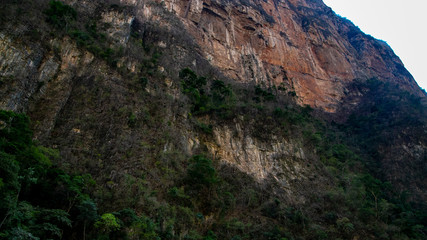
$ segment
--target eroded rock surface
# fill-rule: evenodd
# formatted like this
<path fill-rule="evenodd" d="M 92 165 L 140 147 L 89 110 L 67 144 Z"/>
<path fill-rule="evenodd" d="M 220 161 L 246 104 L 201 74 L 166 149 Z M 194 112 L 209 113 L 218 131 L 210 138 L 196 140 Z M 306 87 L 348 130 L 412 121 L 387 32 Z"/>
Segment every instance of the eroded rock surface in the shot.
<path fill-rule="evenodd" d="M 346 93 L 348 84 L 355 79 L 365 80 L 373 78 L 398 84 L 403 88 L 417 95 L 423 94 L 409 72 L 404 68 L 403 64 L 386 43 L 364 34 L 350 22 L 335 15 L 331 9 L 318 0 L 274 0 L 258 1 L 192 0 L 181 1 L 171 0 L 162 0 L 161 3 L 170 11 L 176 14 L 198 43 L 205 58 L 220 69 L 228 76 L 241 82 L 257 83 L 268 87 L 281 86 L 290 92 L 295 91 L 301 104 L 307 104 L 332 112 L 336 111 L 341 100 Z M 153 15 L 146 1 L 122 0 L 122 2 L 140 7 L 141 17 L 161 19 L 159 15 Z"/>

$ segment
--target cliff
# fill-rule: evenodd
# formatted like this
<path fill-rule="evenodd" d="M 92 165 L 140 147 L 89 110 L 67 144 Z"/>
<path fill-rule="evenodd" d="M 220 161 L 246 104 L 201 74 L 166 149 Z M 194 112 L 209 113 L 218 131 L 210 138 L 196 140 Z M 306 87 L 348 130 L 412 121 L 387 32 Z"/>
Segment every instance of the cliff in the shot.
<path fill-rule="evenodd" d="M 426 236 L 425 217 L 425 167 L 427 152 L 427 124 L 425 94 L 387 44 L 364 34 L 350 22 L 337 16 L 319 0 L 195 0 L 45 1 L 10 1 L 0 11 L 0 130 L 2 134 L 0 153 L 10 159 L 0 166 L 0 188 L 8 189 L 0 194 L 0 213 L 4 223 L 1 235 L 11 238 L 27 233 L 42 238 L 80 239 L 87 234 L 88 238 L 131 239 L 362 239 L 407 238 L 422 239 Z M 12 212 L 27 213 L 30 205 L 36 220 L 13 218 Z M 61 209 L 64 221 L 51 222 L 49 208 Z M 26 114 L 31 118 L 32 141 L 22 116 L 5 110 Z M 53 224 L 58 230 L 39 229 L 39 222 Z M 24 132 L 26 137 L 23 144 L 13 137 Z M 18 184 L 12 187 L 12 174 L 14 170 Z"/>
<path fill-rule="evenodd" d="M 192 0 L 188 1 L 163 1 L 167 9 L 175 14 L 182 22 L 201 48 L 201 54 L 210 62 L 228 76 L 240 82 L 251 82 L 271 87 L 284 87 L 290 91 L 295 91 L 301 104 L 306 104 L 332 112 L 336 111 L 348 90 L 348 85 L 354 80 L 376 78 L 382 81 L 398 84 L 404 89 L 420 96 L 423 94 L 413 78 L 387 44 L 364 34 L 349 21 L 336 16 L 322 1 L 277 1 L 273 0 L 263 1 L 211 1 Z M 141 17 L 151 18 L 150 11 L 146 10 Z"/>

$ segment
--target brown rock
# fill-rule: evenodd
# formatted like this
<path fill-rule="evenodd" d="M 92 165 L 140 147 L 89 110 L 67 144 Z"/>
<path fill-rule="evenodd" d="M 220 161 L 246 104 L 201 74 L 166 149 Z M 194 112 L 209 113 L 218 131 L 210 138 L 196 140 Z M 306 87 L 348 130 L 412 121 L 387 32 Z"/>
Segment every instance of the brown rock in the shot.
<path fill-rule="evenodd" d="M 193 0 L 187 1 L 157 0 L 164 3 L 166 8 L 177 15 L 200 46 L 203 54 L 212 64 L 220 69 L 228 76 L 240 82 L 252 82 L 268 86 L 286 86 L 289 91 L 295 91 L 300 104 L 307 104 L 332 112 L 336 110 L 346 91 L 346 86 L 355 79 L 366 79 L 373 78 L 398 84 L 403 88 L 417 95 L 424 95 L 413 78 L 387 44 L 364 34 L 349 21 L 336 16 L 322 1 L 292 0 L 245 1 L 241 3 L 223 0 Z M 153 18 L 153 14 L 145 14 L 145 17 Z M 149 9 L 143 12 L 150 13 Z"/>

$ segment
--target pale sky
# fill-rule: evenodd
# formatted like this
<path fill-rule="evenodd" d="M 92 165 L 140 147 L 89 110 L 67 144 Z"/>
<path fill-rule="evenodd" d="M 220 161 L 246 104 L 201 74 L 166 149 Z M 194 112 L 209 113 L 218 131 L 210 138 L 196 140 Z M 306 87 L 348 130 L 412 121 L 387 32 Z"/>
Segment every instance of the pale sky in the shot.
<path fill-rule="evenodd" d="M 427 20 L 426 16 L 427 6 L 427 0 L 323 0 L 325 4 L 332 8 L 335 13 L 350 20 L 364 32 L 378 39 L 386 41 L 400 58 L 408 70 L 422 88 L 427 89 Z"/>

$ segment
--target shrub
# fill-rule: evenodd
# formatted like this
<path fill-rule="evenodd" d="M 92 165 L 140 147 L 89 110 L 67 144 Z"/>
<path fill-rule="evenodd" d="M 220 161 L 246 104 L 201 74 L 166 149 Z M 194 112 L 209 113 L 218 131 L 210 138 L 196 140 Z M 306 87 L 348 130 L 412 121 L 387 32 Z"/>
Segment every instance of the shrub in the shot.
<path fill-rule="evenodd" d="M 106 213 L 101 216 L 101 218 L 95 223 L 95 227 L 100 229 L 105 232 L 110 233 L 108 232 L 116 231 L 120 229 L 120 225 L 117 220 L 115 216 L 111 213 Z"/>
<path fill-rule="evenodd" d="M 211 160 L 201 155 L 196 155 L 189 160 L 190 164 L 187 170 L 187 182 L 192 185 L 197 187 L 198 186 L 211 186 L 219 182 L 218 177 L 215 169 Z"/>
<path fill-rule="evenodd" d="M 267 90 L 262 89 L 261 86 L 257 85 L 255 87 L 255 95 L 259 96 L 258 100 L 259 99 L 261 98 L 265 101 L 272 101 L 276 99 L 275 95 L 271 92 L 271 89 Z"/>
<path fill-rule="evenodd" d="M 44 12 L 47 18 L 46 19 L 47 22 L 58 28 L 62 28 L 67 27 L 67 26 L 71 21 L 76 19 L 77 15 L 77 12 L 71 7 L 62 3 L 63 2 L 53 0 L 49 2 L 49 9 L 48 9 Z"/>
<path fill-rule="evenodd" d="M 207 84 L 206 78 L 202 77 L 198 77 L 196 73 L 190 69 L 189 68 L 185 68 L 179 73 L 179 77 L 182 79 L 182 83 L 183 91 L 186 92 L 186 90 L 189 91 L 193 90 L 191 89 L 196 89 L 200 91 L 204 88 L 203 87 Z"/>

